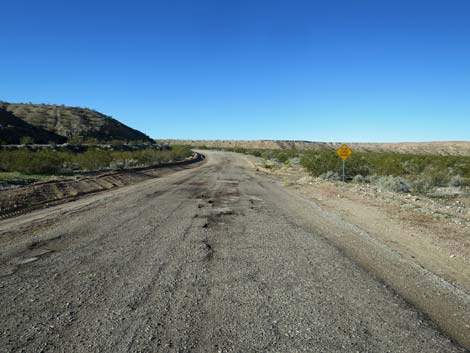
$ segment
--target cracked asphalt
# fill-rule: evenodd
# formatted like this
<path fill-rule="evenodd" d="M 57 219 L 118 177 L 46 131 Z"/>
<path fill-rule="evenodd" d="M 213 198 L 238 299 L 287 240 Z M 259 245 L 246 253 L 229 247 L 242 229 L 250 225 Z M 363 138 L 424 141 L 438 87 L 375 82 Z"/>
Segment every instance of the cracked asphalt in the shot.
<path fill-rule="evenodd" d="M 199 167 L 26 215 L 0 222 L 0 335 L 0 352 L 428 352 L 465 352 L 441 332 L 425 316 L 408 304 L 383 283 L 354 263 L 320 234 L 306 228 L 289 205 L 300 201 L 282 186 L 256 173 L 244 158 L 233 153 L 207 152 L 207 163 Z"/>

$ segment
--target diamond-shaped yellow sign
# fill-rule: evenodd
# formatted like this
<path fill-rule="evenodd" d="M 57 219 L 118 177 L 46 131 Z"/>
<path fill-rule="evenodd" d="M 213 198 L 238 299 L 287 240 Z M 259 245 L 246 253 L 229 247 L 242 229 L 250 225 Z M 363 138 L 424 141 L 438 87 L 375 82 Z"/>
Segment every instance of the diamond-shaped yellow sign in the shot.
<path fill-rule="evenodd" d="M 352 150 L 345 144 L 343 144 L 337 151 L 337 153 L 341 159 L 346 160 L 351 156 L 352 152 Z"/>

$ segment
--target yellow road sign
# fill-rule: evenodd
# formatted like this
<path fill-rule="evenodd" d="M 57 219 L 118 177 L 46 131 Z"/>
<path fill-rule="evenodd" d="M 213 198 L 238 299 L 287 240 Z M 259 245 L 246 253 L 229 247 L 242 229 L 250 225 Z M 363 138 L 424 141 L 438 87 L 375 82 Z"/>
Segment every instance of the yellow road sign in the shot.
<path fill-rule="evenodd" d="M 345 144 L 343 144 L 337 151 L 337 153 L 341 159 L 346 160 L 351 156 L 352 152 L 352 150 Z"/>

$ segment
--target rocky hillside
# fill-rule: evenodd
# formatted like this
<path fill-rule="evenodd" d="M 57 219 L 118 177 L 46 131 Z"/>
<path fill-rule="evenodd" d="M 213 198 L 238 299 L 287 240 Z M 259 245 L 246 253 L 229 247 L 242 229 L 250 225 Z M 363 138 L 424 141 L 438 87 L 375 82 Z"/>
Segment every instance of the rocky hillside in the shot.
<path fill-rule="evenodd" d="M 216 140 L 170 140 L 158 140 L 159 143 L 170 144 L 182 144 L 194 146 L 204 146 L 210 148 L 243 148 L 266 149 L 285 149 L 312 150 L 337 150 L 343 143 L 329 142 L 296 141 L 280 140 Z M 455 155 L 470 156 L 470 141 L 452 141 L 448 142 L 414 142 L 392 143 L 347 143 L 354 151 L 369 152 L 367 151 L 382 152 L 411 153 L 416 154 L 445 155 Z"/>
<path fill-rule="evenodd" d="M 67 138 L 64 137 L 34 126 L 20 119 L 7 110 L 0 108 L 0 142 L 8 144 L 18 144 L 22 142 L 25 137 L 34 142 L 40 144 L 54 143 L 58 144 L 66 142 Z"/>
<path fill-rule="evenodd" d="M 96 111 L 85 108 L 60 106 L 56 105 L 34 104 L 17 104 L 0 102 L 1 120 L 0 136 L 6 135 L 5 128 L 18 132 L 16 136 L 22 132 L 31 136 L 36 143 L 46 143 L 50 141 L 59 142 L 59 140 L 67 141 L 76 137 L 85 138 L 94 138 L 101 142 L 116 140 L 138 141 L 153 142 L 148 136 L 137 130 L 131 128 L 110 117 Z M 4 141 L 10 143 L 18 143 L 19 139 L 15 138 L 9 140 L 13 140 L 16 142 Z M 35 129 L 22 130 L 26 125 Z M 44 138 L 50 138 L 47 142 Z"/>

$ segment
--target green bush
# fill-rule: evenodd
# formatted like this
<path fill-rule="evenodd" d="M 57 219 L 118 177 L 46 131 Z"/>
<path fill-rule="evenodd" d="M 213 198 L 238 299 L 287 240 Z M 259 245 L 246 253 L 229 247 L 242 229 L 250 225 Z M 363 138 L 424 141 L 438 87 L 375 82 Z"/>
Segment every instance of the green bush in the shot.
<path fill-rule="evenodd" d="M 352 155 L 346 162 L 346 175 L 351 176 L 360 174 L 365 177 L 374 175 L 400 177 L 404 178 L 422 185 L 426 184 L 436 186 L 447 186 L 455 176 L 459 175 L 462 181 L 470 177 L 470 157 L 458 156 L 440 156 L 418 155 L 391 153 L 383 153 L 369 152 L 365 153 L 357 152 Z M 331 171 L 341 173 L 342 165 L 342 161 L 334 151 L 306 151 L 301 158 L 301 165 L 313 176 L 317 177 L 324 173 Z"/>
<path fill-rule="evenodd" d="M 185 146 L 174 146 L 170 149 L 161 151 L 152 149 L 135 151 L 110 151 L 94 149 L 90 149 L 85 152 L 79 153 L 55 151 L 30 151 L 26 150 L 4 151 L 0 151 L 0 171 L 7 172 L 18 172 L 26 174 L 65 174 L 82 171 L 92 171 L 110 169 L 117 169 L 141 166 L 156 165 L 167 162 L 181 160 L 191 156 L 192 152 L 190 148 Z"/>
<path fill-rule="evenodd" d="M 382 190 L 387 191 L 402 193 L 406 193 L 410 192 L 411 189 L 409 183 L 404 179 L 400 177 L 386 176 L 382 176 L 380 177 L 379 177 L 376 183 Z"/>
<path fill-rule="evenodd" d="M 289 159 L 289 157 L 287 153 L 278 153 L 276 157 L 277 160 L 281 163 L 286 163 Z"/>
<path fill-rule="evenodd" d="M 334 171 L 338 172 L 341 171 L 342 165 L 341 159 L 337 156 L 335 152 L 327 151 L 306 151 L 303 155 L 300 160 L 301 165 L 313 176 L 318 177 L 321 175 L 330 171 Z"/>
<path fill-rule="evenodd" d="M 425 194 L 431 191 L 434 187 L 432 179 L 429 176 L 421 175 L 419 177 L 414 180 L 411 186 L 412 191 L 416 193 L 423 194 Z"/>

